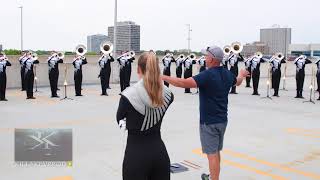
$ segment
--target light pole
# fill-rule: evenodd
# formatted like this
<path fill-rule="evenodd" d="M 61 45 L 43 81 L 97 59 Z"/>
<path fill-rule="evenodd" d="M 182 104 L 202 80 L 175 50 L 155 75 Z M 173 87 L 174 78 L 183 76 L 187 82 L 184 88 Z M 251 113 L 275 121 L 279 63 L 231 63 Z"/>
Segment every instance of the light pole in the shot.
<path fill-rule="evenodd" d="M 117 51 L 117 0 L 115 0 L 114 15 L 114 39 L 113 41 L 114 51 L 113 53 L 115 58 L 117 58 L 117 53 L 116 55 Z"/>
<path fill-rule="evenodd" d="M 117 58 L 117 0 L 115 0 L 114 15 L 114 30 L 113 45 L 114 49 L 113 50 L 113 54 L 115 61 Z M 115 81 L 119 81 L 119 80 L 118 77 L 119 79 L 120 67 L 115 65 L 114 65 L 112 69 L 113 80 Z M 119 71 L 114 71 L 114 69 L 116 69 Z"/>
<path fill-rule="evenodd" d="M 191 51 L 190 47 L 191 37 L 191 30 L 192 32 L 191 25 L 190 24 L 186 24 L 188 28 L 188 39 L 187 37 L 188 43 L 188 53 L 189 55 Z"/>
<path fill-rule="evenodd" d="M 21 43 L 20 41 L 21 45 L 21 53 L 23 50 L 23 6 L 22 5 L 17 8 L 20 8 L 21 22 L 20 26 L 21 26 L 20 32 L 21 30 L 20 34 L 21 32 Z"/>

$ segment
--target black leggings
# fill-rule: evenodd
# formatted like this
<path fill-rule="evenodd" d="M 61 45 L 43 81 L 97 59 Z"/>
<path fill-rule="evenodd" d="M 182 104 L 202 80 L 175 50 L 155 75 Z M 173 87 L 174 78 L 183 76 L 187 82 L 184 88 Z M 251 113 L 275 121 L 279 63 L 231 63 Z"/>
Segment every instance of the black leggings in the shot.
<path fill-rule="evenodd" d="M 123 162 L 123 180 L 170 180 L 170 161 L 165 145 L 161 139 L 160 135 L 130 135 L 129 133 L 125 155 Z"/>
<path fill-rule="evenodd" d="M 171 76 L 171 72 L 169 68 L 165 68 L 163 71 L 163 75 Z M 164 82 L 164 86 L 165 84 L 168 88 L 169 87 L 169 83 L 165 81 Z"/>

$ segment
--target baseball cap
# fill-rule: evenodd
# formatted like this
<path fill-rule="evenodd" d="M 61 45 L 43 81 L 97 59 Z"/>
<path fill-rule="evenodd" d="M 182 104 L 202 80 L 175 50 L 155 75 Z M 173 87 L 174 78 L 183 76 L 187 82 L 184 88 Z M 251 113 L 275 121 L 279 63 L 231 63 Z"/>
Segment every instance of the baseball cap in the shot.
<path fill-rule="evenodd" d="M 213 45 L 214 46 L 209 46 L 205 49 L 202 49 L 201 53 L 205 55 L 208 55 L 220 61 L 220 63 L 223 59 L 224 55 L 223 51 L 220 47 Z"/>

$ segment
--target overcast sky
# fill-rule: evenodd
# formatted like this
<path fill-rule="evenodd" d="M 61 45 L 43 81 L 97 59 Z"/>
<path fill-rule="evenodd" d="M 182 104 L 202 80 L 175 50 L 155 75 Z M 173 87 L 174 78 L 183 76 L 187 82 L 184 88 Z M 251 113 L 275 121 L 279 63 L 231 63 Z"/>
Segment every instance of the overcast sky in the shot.
<path fill-rule="evenodd" d="M 141 49 L 182 49 L 187 48 L 187 23 L 191 24 L 193 30 L 191 34 L 192 38 L 191 47 L 194 51 L 210 44 L 224 45 L 236 41 L 245 43 L 259 40 L 259 29 L 270 27 L 274 24 L 292 28 L 292 43 L 320 43 L 320 0 L 231 0 L 225 1 L 219 0 L 118 0 L 118 21 L 132 20 L 141 26 Z M 86 36 L 94 34 L 107 34 L 107 27 L 113 25 L 114 11 L 114 0 L 0 0 L 1 4 L 0 15 L 1 19 L 0 42 L 6 48 L 20 48 L 20 11 L 18 7 L 21 2 L 24 7 L 24 49 L 65 50 L 73 50 L 75 46 L 81 43 L 86 45 Z"/>

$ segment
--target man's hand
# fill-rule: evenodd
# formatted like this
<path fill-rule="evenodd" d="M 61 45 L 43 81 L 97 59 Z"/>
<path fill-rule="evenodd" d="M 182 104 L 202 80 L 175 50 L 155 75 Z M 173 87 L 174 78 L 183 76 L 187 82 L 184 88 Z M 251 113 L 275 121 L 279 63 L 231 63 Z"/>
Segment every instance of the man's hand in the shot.
<path fill-rule="evenodd" d="M 240 71 L 240 72 L 237 78 L 237 81 L 236 86 L 240 86 L 244 78 L 251 76 L 249 75 L 251 74 L 247 71 L 243 69 L 241 70 Z"/>
<path fill-rule="evenodd" d="M 239 76 L 244 77 L 242 78 L 249 77 L 250 77 L 250 74 L 247 70 L 243 69 L 241 70 L 240 71 Z"/>

